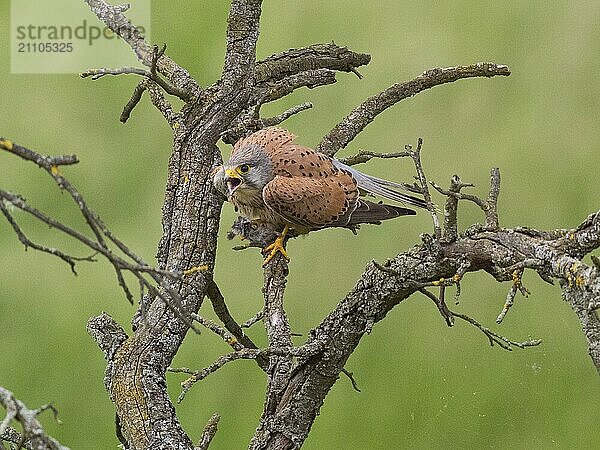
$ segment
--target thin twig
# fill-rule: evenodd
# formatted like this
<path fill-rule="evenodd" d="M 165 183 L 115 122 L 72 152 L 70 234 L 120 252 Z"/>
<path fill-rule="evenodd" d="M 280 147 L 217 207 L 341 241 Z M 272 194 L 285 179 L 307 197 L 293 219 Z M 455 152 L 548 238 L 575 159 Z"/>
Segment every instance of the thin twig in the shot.
<path fill-rule="evenodd" d="M 357 383 L 354 378 L 353 373 L 342 367 L 341 372 L 342 373 L 348 377 L 351 383 L 354 390 L 358 392 L 362 392 L 361 391 L 359 388 Z"/>
<path fill-rule="evenodd" d="M 312 103 L 306 102 L 292 107 L 276 116 L 268 118 L 259 118 L 260 103 L 249 111 L 249 117 L 244 120 L 239 121 L 237 124 L 220 134 L 222 139 L 225 143 L 233 143 L 250 132 L 257 131 L 267 127 L 278 125 L 290 117 L 313 107 Z"/>
<path fill-rule="evenodd" d="M 147 87 L 147 80 L 141 80 L 136 86 L 129 100 L 126 104 L 121 114 L 119 119 L 121 123 L 126 123 L 130 116 L 133 110 L 141 100 L 143 94 Z"/>
<path fill-rule="evenodd" d="M 207 289 L 207 295 L 212 305 L 214 312 L 225 327 L 239 342 L 244 348 L 253 349 L 257 349 L 258 348 L 250 338 L 246 335 L 238 324 L 231 315 L 228 309 L 224 298 L 218 286 L 214 280 L 210 280 Z M 268 366 L 268 361 L 262 357 L 256 359 L 260 367 L 265 371 Z"/>
<path fill-rule="evenodd" d="M 522 295 L 526 297 L 529 295 L 529 291 L 523 286 L 522 281 L 523 269 L 521 269 L 512 271 L 513 284 L 507 294 L 506 300 L 502 310 L 496 319 L 496 323 L 500 324 L 503 320 L 511 307 L 513 306 L 515 297 L 517 292 L 521 292 Z"/>
<path fill-rule="evenodd" d="M 451 311 L 452 315 L 460 318 L 475 326 L 486 335 L 489 340 L 491 346 L 497 344 L 504 349 L 508 351 L 512 351 L 512 345 L 523 349 L 527 347 L 531 347 L 539 345 L 542 343 L 542 339 L 533 339 L 521 342 L 513 341 L 492 331 L 467 315 L 462 314 Z"/>
<path fill-rule="evenodd" d="M 310 102 L 306 102 L 294 106 L 279 114 L 279 115 L 268 118 L 261 119 L 261 128 L 263 128 L 277 125 L 288 119 L 290 117 L 301 112 L 312 108 L 313 104 Z"/>
<path fill-rule="evenodd" d="M 230 332 L 221 327 L 211 320 L 203 317 L 198 314 L 192 312 L 192 318 L 211 331 L 219 336 L 236 351 L 239 351 L 245 348 Z"/>
<path fill-rule="evenodd" d="M 186 373 L 192 375 L 182 383 L 182 391 L 178 398 L 178 402 L 181 402 L 189 390 L 196 382 L 200 381 L 229 363 L 241 359 L 253 359 L 264 358 L 272 356 L 285 357 L 291 358 L 294 357 L 308 358 L 319 354 L 323 349 L 323 343 L 317 341 L 298 347 L 271 347 L 260 349 L 250 348 L 246 348 L 221 356 L 210 365 L 201 370 L 193 370 L 187 367 L 175 368 L 169 367 L 168 371 L 175 373 Z"/>
<path fill-rule="evenodd" d="M 453 197 L 459 200 L 465 200 L 470 201 L 474 203 L 478 206 L 485 212 L 487 212 L 487 202 L 484 200 L 474 195 L 469 194 L 465 194 L 461 192 L 453 192 L 445 189 L 433 182 L 431 184 L 437 191 L 446 196 Z"/>
<path fill-rule="evenodd" d="M 357 154 L 344 158 L 340 159 L 341 162 L 347 165 L 351 166 L 360 164 L 365 163 L 375 158 L 378 159 L 385 159 L 407 157 L 411 155 L 407 152 L 398 152 L 380 153 L 364 150 L 359 150 Z"/>
<path fill-rule="evenodd" d="M 190 97 L 188 92 L 173 85 L 156 74 L 144 69 L 133 67 L 122 67 L 120 68 L 92 68 L 79 74 L 81 78 L 91 77 L 92 80 L 97 80 L 107 75 L 112 75 L 112 76 L 132 74 L 139 75 L 151 80 L 160 86 L 163 90 L 169 94 L 177 97 L 186 102 L 190 101 Z"/>
<path fill-rule="evenodd" d="M 421 288 L 419 291 L 433 301 L 437 307 L 440 313 L 446 322 L 449 327 L 451 327 L 454 325 L 454 321 L 452 313 L 448 308 L 442 295 L 441 294 L 439 298 L 425 288 Z M 440 290 L 445 289 L 444 285 L 440 286 Z"/>
<path fill-rule="evenodd" d="M 204 428 L 200 439 L 198 445 L 194 450 L 207 450 L 218 429 L 218 424 L 221 418 L 221 417 L 218 413 L 214 413 L 208 421 Z"/>
<path fill-rule="evenodd" d="M 0 201 L 0 210 L 3 214 L 13 229 L 19 240 L 25 247 L 26 251 L 30 247 L 34 249 L 57 257 L 68 263 L 73 274 L 77 275 L 75 268 L 77 261 L 97 262 L 94 258 L 95 254 L 85 257 L 77 257 L 69 255 L 55 248 L 51 248 L 40 244 L 35 243 L 28 238 L 23 232 L 20 227 L 16 222 L 14 218 L 6 207 L 4 202 Z"/>
<path fill-rule="evenodd" d="M 241 325 L 242 328 L 250 328 L 250 327 L 264 318 L 264 309 L 262 309 L 262 310 L 258 312 L 243 323 Z"/>
<path fill-rule="evenodd" d="M 198 328 L 194 326 L 190 319 L 187 317 L 178 294 L 169 286 L 160 270 L 156 271 L 147 265 L 139 265 L 129 263 L 106 247 L 75 230 L 47 216 L 37 209 L 30 206 L 19 196 L 0 190 L 0 200 L 5 200 L 21 210 L 26 212 L 33 216 L 40 221 L 70 236 L 100 254 L 106 257 L 115 269 L 119 284 L 129 300 L 131 294 L 122 276 L 118 276 L 121 270 L 125 270 L 133 274 L 146 288 L 150 292 L 160 298 L 165 304 L 170 309 L 187 325 L 196 332 L 199 332 Z M 142 275 L 147 272 L 160 286 L 165 292 L 159 290 L 147 281 Z M 168 297 L 165 293 L 169 293 Z"/>
<path fill-rule="evenodd" d="M 406 150 L 413 160 L 417 172 L 422 194 L 427 205 L 427 208 L 431 215 L 434 227 L 434 235 L 438 240 L 441 238 L 442 234 L 436 207 L 432 201 L 428 186 L 427 180 L 425 175 L 420 156 L 423 142 L 422 138 L 418 138 L 417 148 L 413 149 L 412 146 L 407 145 Z"/>
<path fill-rule="evenodd" d="M 0 423 L 0 436 L 3 437 L 11 421 L 14 420 L 20 423 L 23 429 L 22 437 L 32 448 L 54 450 L 70 450 L 53 438 L 45 434 L 41 424 L 36 417 L 42 412 L 48 410 L 53 411 L 54 417 L 57 418 L 57 410 L 51 405 L 45 405 L 37 409 L 32 410 L 26 407 L 24 403 L 14 397 L 13 393 L 0 386 L 0 403 L 6 410 L 5 418 Z"/>
<path fill-rule="evenodd" d="M 75 156 L 46 157 L 34 151 L 13 143 L 5 139 L 0 139 L 0 148 L 34 163 L 47 172 L 53 179 L 59 188 L 67 192 L 80 211 L 96 239 L 92 239 L 80 232 L 48 216 L 37 209 L 27 204 L 23 198 L 17 195 L 0 189 L 0 201 L 8 202 L 19 209 L 31 215 L 43 223 L 75 239 L 98 254 L 103 255 L 111 264 L 115 271 L 118 283 L 129 302 L 133 303 L 133 296 L 123 276 L 122 271 L 127 271 L 133 274 L 148 291 L 159 298 L 187 325 L 197 333 L 199 329 L 194 325 L 183 307 L 179 294 L 170 287 L 168 280 L 178 280 L 183 275 L 151 267 L 113 235 L 97 214 L 90 209 L 84 198 L 70 182 L 70 181 L 59 172 L 57 163 L 72 164 L 77 161 Z M 21 242 L 35 249 L 49 253 L 66 261 L 71 265 L 80 259 L 64 253 L 59 250 L 52 250 L 45 246 L 33 243 L 22 231 L 4 204 L 1 211 L 13 228 Z M 131 263 L 116 254 L 107 244 L 105 238 L 112 242 L 128 257 L 135 262 Z M 143 277 L 146 273 L 159 285 L 158 289 Z M 81 259 L 89 261 L 92 257 Z"/>
<path fill-rule="evenodd" d="M 142 79 L 136 86 L 129 100 L 125 106 L 121 114 L 120 119 L 121 123 L 126 123 L 130 116 L 133 110 L 139 103 L 145 90 L 149 93 L 152 104 L 161 112 L 172 128 L 180 126 L 180 115 L 174 112 L 171 104 L 166 99 L 159 85 L 150 79 Z"/>
<path fill-rule="evenodd" d="M 33 162 L 41 168 L 51 171 L 53 166 L 55 169 L 60 166 L 77 164 L 79 161 L 76 155 L 45 156 L 27 148 L 17 144 L 10 140 L 0 137 L 0 149 L 2 149 L 15 154 L 24 159 Z"/>

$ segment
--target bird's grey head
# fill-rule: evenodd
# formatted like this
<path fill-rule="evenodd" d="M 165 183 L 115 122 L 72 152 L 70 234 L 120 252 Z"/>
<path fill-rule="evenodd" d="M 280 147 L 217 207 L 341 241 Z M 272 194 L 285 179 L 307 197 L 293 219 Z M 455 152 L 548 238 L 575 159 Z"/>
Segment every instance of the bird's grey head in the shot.
<path fill-rule="evenodd" d="M 251 144 L 236 150 L 229 160 L 217 171 L 213 179 L 214 186 L 222 193 L 229 198 L 235 194 L 236 197 L 262 195 L 262 191 L 265 185 L 273 179 L 273 166 L 270 158 L 263 148 L 255 144 Z"/>

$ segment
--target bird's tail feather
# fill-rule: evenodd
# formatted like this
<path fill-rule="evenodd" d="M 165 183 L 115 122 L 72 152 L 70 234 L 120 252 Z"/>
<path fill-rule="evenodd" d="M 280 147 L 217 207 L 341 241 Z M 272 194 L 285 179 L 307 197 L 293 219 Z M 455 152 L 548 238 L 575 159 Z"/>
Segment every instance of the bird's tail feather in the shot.
<path fill-rule="evenodd" d="M 383 179 L 368 175 L 342 163 L 334 159 L 334 165 L 339 169 L 350 172 L 357 182 L 358 187 L 363 190 L 382 197 L 414 206 L 426 209 L 427 205 L 423 199 L 400 192 L 400 190 L 407 190 L 406 186 Z"/>
<path fill-rule="evenodd" d="M 353 227 L 359 224 L 379 224 L 381 221 L 407 215 L 413 215 L 417 214 L 414 210 L 387 204 L 379 203 L 375 203 L 361 199 L 360 199 L 357 204 L 356 208 L 345 219 L 346 223 L 342 226 Z"/>

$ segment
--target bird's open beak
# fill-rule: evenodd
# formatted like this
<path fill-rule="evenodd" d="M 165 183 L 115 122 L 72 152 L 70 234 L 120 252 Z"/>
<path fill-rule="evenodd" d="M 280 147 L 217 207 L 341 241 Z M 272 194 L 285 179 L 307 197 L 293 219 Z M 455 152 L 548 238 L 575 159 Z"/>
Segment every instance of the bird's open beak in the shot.
<path fill-rule="evenodd" d="M 225 180 L 228 191 L 228 197 L 230 197 L 238 187 L 242 184 L 242 180 L 238 173 L 228 168 L 225 172 L 227 176 L 226 180 Z"/>

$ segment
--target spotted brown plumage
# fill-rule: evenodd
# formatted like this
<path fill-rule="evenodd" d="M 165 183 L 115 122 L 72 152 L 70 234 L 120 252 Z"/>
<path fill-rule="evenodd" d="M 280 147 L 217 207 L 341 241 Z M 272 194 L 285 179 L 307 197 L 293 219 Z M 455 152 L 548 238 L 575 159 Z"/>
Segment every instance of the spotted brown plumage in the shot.
<path fill-rule="evenodd" d="M 312 149 L 293 143 L 295 136 L 287 130 L 273 127 L 264 129 L 238 141 L 233 149 L 229 160 L 216 170 L 214 177 L 214 186 L 226 196 L 241 214 L 251 219 L 270 224 L 280 230 L 292 228 L 299 234 L 328 227 L 345 227 L 354 229 L 361 223 L 375 223 L 404 215 L 413 215 L 416 211 L 398 206 L 378 203 L 359 198 L 362 190 L 382 197 L 420 207 L 427 206 L 422 199 L 400 192 L 405 189 L 403 185 L 370 176 Z"/>

